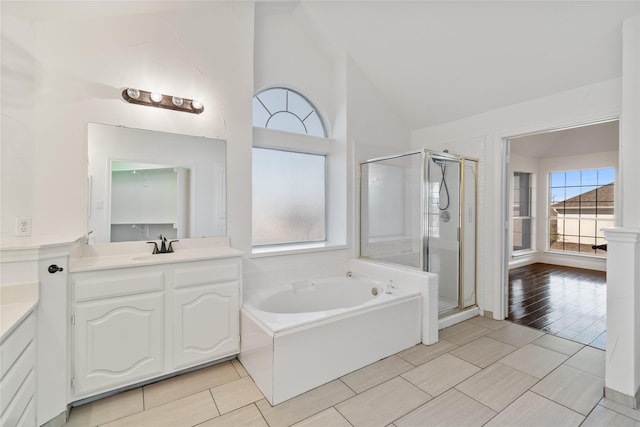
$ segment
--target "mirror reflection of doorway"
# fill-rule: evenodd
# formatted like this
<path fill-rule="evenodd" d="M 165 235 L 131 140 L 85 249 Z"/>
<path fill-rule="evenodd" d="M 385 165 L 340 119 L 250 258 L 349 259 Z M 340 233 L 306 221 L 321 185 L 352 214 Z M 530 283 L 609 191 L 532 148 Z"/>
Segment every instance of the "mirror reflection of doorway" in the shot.
<path fill-rule="evenodd" d="M 601 229 L 615 225 L 615 182 L 618 166 L 618 120 L 571 128 L 514 137 L 508 139 L 509 244 L 508 253 L 507 291 L 508 319 L 519 324 L 535 328 L 556 336 L 604 349 L 606 338 L 606 243 Z"/>

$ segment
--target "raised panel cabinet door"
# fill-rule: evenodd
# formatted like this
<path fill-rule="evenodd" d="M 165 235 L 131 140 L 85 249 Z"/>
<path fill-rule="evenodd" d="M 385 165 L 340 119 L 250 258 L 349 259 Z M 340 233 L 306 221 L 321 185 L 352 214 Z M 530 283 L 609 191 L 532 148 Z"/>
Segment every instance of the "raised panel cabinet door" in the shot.
<path fill-rule="evenodd" d="M 174 295 L 174 326 L 173 330 L 174 368 L 179 369 L 239 353 L 239 282 L 230 282 L 221 284 L 200 286 L 175 290 Z"/>
<path fill-rule="evenodd" d="M 163 373 L 164 314 L 162 293 L 155 293 L 84 302 L 76 305 L 75 362 L 75 396 L 79 397 L 113 389 L 159 375 Z"/>

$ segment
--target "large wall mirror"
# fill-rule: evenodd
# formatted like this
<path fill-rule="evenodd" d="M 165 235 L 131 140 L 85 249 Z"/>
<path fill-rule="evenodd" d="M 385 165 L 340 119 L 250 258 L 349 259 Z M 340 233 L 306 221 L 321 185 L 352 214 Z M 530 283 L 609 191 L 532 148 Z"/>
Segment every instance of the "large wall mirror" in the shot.
<path fill-rule="evenodd" d="M 88 199 L 88 224 L 91 241 L 99 243 L 157 239 L 160 234 L 171 239 L 222 236 L 226 235 L 226 144 L 223 140 L 175 134 L 94 123 L 88 123 L 88 156 L 89 160 Z"/>

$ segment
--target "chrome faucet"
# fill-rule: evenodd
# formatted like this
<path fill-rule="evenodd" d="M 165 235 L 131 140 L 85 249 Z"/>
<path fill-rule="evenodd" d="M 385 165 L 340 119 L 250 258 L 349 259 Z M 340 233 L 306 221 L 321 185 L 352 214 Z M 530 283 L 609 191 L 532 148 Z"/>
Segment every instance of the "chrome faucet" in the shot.
<path fill-rule="evenodd" d="M 167 239 L 161 235 L 160 234 L 159 239 L 161 243 L 161 245 L 159 249 L 158 246 L 157 242 L 153 241 L 150 241 L 146 243 L 153 244 L 154 246 L 152 253 L 153 254 L 158 254 L 173 253 L 174 251 L 172 244 L 175 242 L 179 242 L 179 240 L 173 240 L 168 242 L 168 245 L 167 243 Z"/>

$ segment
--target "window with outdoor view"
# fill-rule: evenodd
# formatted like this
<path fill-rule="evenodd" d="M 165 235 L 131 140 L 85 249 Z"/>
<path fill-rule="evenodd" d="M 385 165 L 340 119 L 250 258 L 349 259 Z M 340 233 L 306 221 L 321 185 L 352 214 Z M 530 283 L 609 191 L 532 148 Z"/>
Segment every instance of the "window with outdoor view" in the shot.
<path fill-rule="evenodd" d="M 606 243 L 602 229 L 614 226 L 615 177 L 617 173 L 613 167 L 602 169 L 553 172 L 549 174 L 549 250 L 556 251 L 605 256 L 607 251 L 597 247 Z"/>
<path fill-rule="evenodd" d="M 532 190 L 531 186 L 532 182 L 532 174 L 525 172 L 514 172 L 513 181 L 513 244 L 512 249 L 514 253 L 520 251 L 532 250 Z"/>

